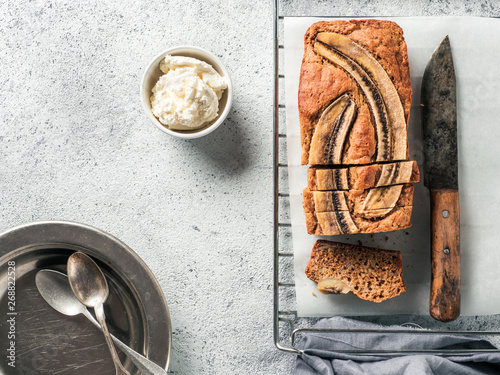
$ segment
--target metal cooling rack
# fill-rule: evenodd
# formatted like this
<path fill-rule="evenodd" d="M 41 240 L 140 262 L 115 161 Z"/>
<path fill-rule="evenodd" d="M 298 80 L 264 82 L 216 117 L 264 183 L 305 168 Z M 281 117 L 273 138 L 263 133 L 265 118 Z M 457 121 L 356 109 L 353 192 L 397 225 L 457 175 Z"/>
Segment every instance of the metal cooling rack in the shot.
<path fill-rule="evenodd" d="M 480 323 L 476 317 L 460 317 L 457 321 L 450 323 L 440 323 L 429 317 L 415 316 L 356 317 L 362 320 L 385 324 L 408 326 L 427 327 L 427 329 L 374 330 L 318 329 L 312 326 L 320 319 L 312 318 L 298 317 L 295 305 L 295 290 L 293 265 L 292 234 L 289 213 L 288 174 L 286 152 L 286 136 L 284 94 L 283 54 L 284 46 L 280 43 L 283 33 L 283 21 L 285 16 L 279 14 L 279 0 L 275 0 L 274 9 L 274 38 L 275 56 L 274 95 L 273 144 L 274 148 L 273 159 L 274 181 L 274 306 L 273 317 L 274 341 L 277 348 L 285 352 L 301 355 L 303 351 L 298 348 L 297 343 L 305 333 L 328 333 L 375 334 L 386 333 L 420 335 L 433 335 L 452 334 L 470 336 L 478 336 L 482 338 L 500 336 L 500 331 L 476 329 L 484 325 L 496 327 L 500 324 L 500 315 L 488 316 L 488 324 Z M 391 356 L 415 354 L 431 354 L 441 356 L 480 353 L 499 353 L 500 349 L 438 350 L 403 350 L 395 348 L 394 350 L 337 350 L 329 349 L 333 352 L 366 355 L 384 355 Z M 498 347 L 499 340 L 491 339 L 492 343 Z M 410 319 L 411 323 L 402 324 Z"/>

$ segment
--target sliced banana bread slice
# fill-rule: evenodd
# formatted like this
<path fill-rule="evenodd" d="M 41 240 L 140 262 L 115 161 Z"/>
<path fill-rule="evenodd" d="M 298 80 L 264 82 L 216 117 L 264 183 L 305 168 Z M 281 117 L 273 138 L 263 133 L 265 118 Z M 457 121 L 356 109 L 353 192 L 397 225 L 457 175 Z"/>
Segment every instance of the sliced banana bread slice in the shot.
<path fill-rule="evenodd" d="M 369 211 L 376 217 L 372 218 L 368 218 L 346 211 L 309 212 L 305 213 L 307 232 L 313 235 L 333 235 L 363 233 L 373 233 L 393 231 L 407 228 L 411 226 L 411 220 L 412 206 L 406 206 L 404 207 L 396 207 L 392 209 L 384 209 Z"/>
<path fill-rule="evenodd" d="M 420 180 L 419 170 L 416 161 L 412 160 L 408 161 L 383 164 L 374 164 L 361 166 L 341 167 L 310 167 L 308 170 L 308 188 L 313 191 L 342 190 L 364 190 L 369 188 L 408 183 L 416 183 Z"/>
<path fill-rule="evenodd" d="M 307 188 L 303 190 L 303 202 L 304 212 L 350 211 L 366 217 L 375 217 L 372 212 L 375 210 L 388 209 L 388 212 L 397 206 L 412 206 L 414 188 L 413 184 L 406 184 L 404 185 L 397 185 L 361 190 L 335 191 L 312 191 Z"/>
<path fill-rule="evenodd" d="M 313 247 L 310 260 L 305 272 L 307 277 L 318 284 L 318 290 L 323 293 L 333 293 L 340 294 L 351 293 L 364 300 L 379 302 L 397 296 L 406 291 L 402 273 L 402 257 L 400 251 L 385 250 L 322 240 L 318 240 Z"/>

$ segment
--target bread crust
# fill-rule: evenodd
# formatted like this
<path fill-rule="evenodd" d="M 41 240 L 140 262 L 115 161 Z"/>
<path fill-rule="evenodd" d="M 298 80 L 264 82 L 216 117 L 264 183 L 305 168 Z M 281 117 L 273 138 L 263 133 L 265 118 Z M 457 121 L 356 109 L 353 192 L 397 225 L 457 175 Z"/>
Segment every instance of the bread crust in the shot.
<path fill-rule="evenodd" d="M 386 71 L 394 85 L 401 100 L 407 125 L 410 112 L 412 91 L 411 86 L 409 65 L 406 45 L 401 28 L 395 22 L 378 20 L 353 20 L 349 21 L 323 21 L 315 23 L 307 30 L 304 39 L 304 53 L 301 67 L 298 96 L 299 117 L 301 126 L 301 135 L 302 147 L 301 164 L 308 165 L 310 144 L 315 127 L 322 113 L 329 104 L 343 94 L 349 92 L 357 107 L 357 116 L 348 135 L 344 149 L 342 164 L 369 164 L 375 162 L 376 140 L 374 122 L 369 107 L 361 90 L 354 79 L 347 74 L 343 69 L 326 60 L 315 52 L 313 48 L 317 34 L 321 32 L 331 32 L 344 35 L 371 52 Z M 407 149 L 407 159 L 409 154 Z"/>

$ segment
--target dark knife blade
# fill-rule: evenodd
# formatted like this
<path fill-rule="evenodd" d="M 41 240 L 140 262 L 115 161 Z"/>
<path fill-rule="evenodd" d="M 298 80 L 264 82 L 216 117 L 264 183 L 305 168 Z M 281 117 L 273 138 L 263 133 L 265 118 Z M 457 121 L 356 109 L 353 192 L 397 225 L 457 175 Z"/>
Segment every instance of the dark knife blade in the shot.
<path fill-rule="evenodd" d="M 452 52 L 448 36 L 447 35 L 434 52 L 424 72 L 421 91 L 425 166 L 424 185 L 430 189 L 458 189 L 457 115 L 456 108 L 456 83 Z"/>
<path fill-rule="evenodd" d="M 457 110 L 456 105 L 456 83 L 452 52 L 448 35 L 440 44 L 432 55 L 423 75 L 421 97 L 425 164 L 424 185 L 430 189 L 431 209 L 431 274 L 430 313 L 435 319 L 445 322 L 455 320 L 460 314 L 460 230 L 458 184 Z"/>

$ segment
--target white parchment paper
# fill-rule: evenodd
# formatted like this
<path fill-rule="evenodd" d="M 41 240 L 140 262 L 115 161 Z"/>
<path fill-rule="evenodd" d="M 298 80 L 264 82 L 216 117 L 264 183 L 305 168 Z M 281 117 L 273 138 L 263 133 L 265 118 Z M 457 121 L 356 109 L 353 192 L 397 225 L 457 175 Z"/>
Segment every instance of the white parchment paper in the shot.
<path fill-rule="evenodd" d="M 403 314 L 428 314 L 430 282 L 430 223 L 429 192 L 423 185 L 423 162 L 420 111 L 420 86 L 424 69 L 433 51 L 445 36 L 449 35 L 452 47 L 457 81 L 459 160 L 459 182 L 461 237 L 462 315 L 500 314 L 499 278 L 500 270 L 500 220 L 499 213 L 500 159 L 498 155 L 500 136 L 500 19 L 462 17 L 401 17 L 387 18 L 399 24 L 403 29 L 408 48 L 413 96 L 409 128 L 410 158 L 418 161 L 422 179 L 415 187 L 411 229 L 371 235 L 346 235 L 321 238 L 337 241 L 402 251 L 407 292 L 397 297 L 378 304 L 361 300 L 351 295 L 321 295 L 317 290 L 316 284 L 307 279 L 304 273 L 314 243 L 318 237 L 307 235 L 302 207 L 302 191 L 307 185 L 306 166 L 300 166 L 300 138 L 297 101 L 299 74 L 303 51 L 303 37 L 308 27 L 321 18 L 287 17 L 284 21 L 285 94 L 291 216 L 295 265 L 295 275 L 298 316 L 309 316 Z"/>

